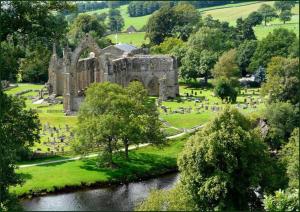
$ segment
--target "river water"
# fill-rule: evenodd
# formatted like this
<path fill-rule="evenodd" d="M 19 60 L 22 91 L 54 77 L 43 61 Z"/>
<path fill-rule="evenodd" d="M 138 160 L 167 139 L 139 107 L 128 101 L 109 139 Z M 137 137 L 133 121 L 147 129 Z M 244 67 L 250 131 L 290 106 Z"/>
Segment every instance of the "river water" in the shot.
<path fill-rule="evenodd" d="M 125 211 L 134 210 L 135 206 L 147 197 L 151 189 L 170 189 L 179 179 L 179 173 L 174 173 L 152 179 L 139 182 L 135 182 L 121 185 L 115 185 L 108 188 L 104 188 L 92 189 L 62 194 L 56 194 L 38 197 L 21 201 L 23 208 L 30 211 L 49 211 L 53 210 L 56 211 L 63 210 L 78 211 L 82 210 L 87 211 L 92 211 L 94 210 L 99 211 L 103 210 L 116 211 Z"/>

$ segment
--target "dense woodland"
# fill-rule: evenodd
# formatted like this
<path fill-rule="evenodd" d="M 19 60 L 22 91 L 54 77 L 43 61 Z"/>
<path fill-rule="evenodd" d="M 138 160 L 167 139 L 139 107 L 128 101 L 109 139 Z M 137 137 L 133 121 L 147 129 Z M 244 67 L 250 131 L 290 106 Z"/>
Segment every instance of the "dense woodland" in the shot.
<path fill-rule="evenodd" d="M 177 161 L 181 176 L 180 182 L 172 189 L 168 191 L 155 190 L 137 209 L 142 210 L 241 210 L 296 211 L 299 206 L 299 106 L 300 102 L 299 47 L 299 37 L 293 32 L 283 28 L 276 29 L 261 40 L 256 39 L 253 28 L 261 23 L 266 24 L 278 16 L 284 23 L 291 19 L 291 9 L 297 3 L 292 1 L 276 2 L 272 6 L 264 5 L 244 18 L 237 19 L 235 27 L 209 16 L 202 17 L 197 8 L 229 3 L 228 1 L 171 2 L 87 2 L 74 4 L 60 1 L 38 2 L 9 1 L 1 2 L 0 25 L 0 79 L 15 82 L 28 82 L 43 83 L 47 81 L 48 65 L 54 43 L 58 44 L 58 54 L 62 55 L 62 45 L 74 48 L 86 33 L 90 33 L 102 49 L 113 42 L 104 36 L 110 32 L 118 32 L 124 30 L 124 21 L 117 6 L 129 3 L 128 12 L 131 17 L 152 14 L 145 26 L 146 36 L 151 43 L 143 46 L 150 49 L 151 54 L 167 54 L 175 56 L 178 60 L 180 79 L 190 86 L 212 88 L 215 95 L 228 105 L 219 115 L 193 136 L 187 142 Z M 124 158 L 128 160 L 128 146 L 145 141 L 164 146 L 165 141 L 161 133 L 157 110 L 140 84 L 136 83 L 125 89 L 118 85 L 104 84 L 95 85 L 88 89 L 86 100 L 78 115 L 79 122 L 75 151 L 83 154 L 93 148 L 100 147 L 104 150 L 99 157 L 99 164 L 114 168 L 113 153 L 121 144 L 126 150 Z M 21 98 L 6 95 L 0 87 L 0 154 L 0 210 L 9 211 L 17 208 L 16 199 L 9 192 L 9 186 L 20 184 L 24 179 L 15 172 L 15 165 L 20 153 L 25 151 L 39 140 L 40 125 L 37 113 L 27 108 Z M 235 102 L 242 86 L 261 88 L 261 95 L 267 97 L 266 108 L 262 114 L 248 116 L 229 106 Z M 109 7 L 108 13 L 88 15 L 80 12 L 104 8 Z M 239 84 L 239 78 L 254 75 L 255 80 L 245 85 Z M 266 133 L 262 131 L 258 120 L 267 123 L 269 129 Z M 104 101 L 98 101 L 104 93 L 111 93 Z M 73 16 L 67 21 L 66 14 Z"/>

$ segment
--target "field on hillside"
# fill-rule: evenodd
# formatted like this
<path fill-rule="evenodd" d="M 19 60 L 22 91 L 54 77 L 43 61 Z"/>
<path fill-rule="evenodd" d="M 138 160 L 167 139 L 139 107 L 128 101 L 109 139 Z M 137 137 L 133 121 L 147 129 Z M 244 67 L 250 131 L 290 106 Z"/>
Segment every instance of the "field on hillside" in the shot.
<path fill-rule="evenodd" d="M 117 34 L 113 34 L 106 36 L 109 38 L 110 38 L 113 43 L 124 43 L 131 44 L 135 46 L 140 47 L 144 42 L 144 44 L 148 44 L 149 43 L 149 39 L 147 38 L 148 39 L 143 38 L 145 37 L 145 32 L 137 32 L 135 33 L 120 33 L 116 35 Z"/>
<path fill-rule="evenodd" d="M 245 18 L 252 12 L 257 10 L 263 4 L 268 4 L 273 6 L 274 1 L 267 1 L 263 2 L 260 2 L 248 4 L 244 3 L 226 5 L 212 8 L 207 8 L 199 10 L 203 16 L 212 15 L 212 17 L 221 21 L 227 21 L 230 25 L 234 26 L 236 23 L 236 19 L 241 17 Z M 275 29 L 280 27 L 289 29 L 296 33 L 299 37 L 299 4 L 297 4 L 292 10 L 293 15 L 291 21 L 289 21 L 284 24 L 277 18 L 268 23 L 266 27 L 262 24 L 254 28 L 255 33 L 258 39 L 261 39 L 267 36 L 269 32 L 271 32 Z"/>
<path fill-rule="evenodd" d="M 123 5 L 116 9 L 119 9 L 123 18 L 124 18 L 124 23 L 125 25 L 122 31 L 124 31 L 131 25 L 132 25 L 138 30 L 140 30 L 146 24 L 148 20 L 151 15 L 142 16 L 138 17 L 130 17 L 128 13 L 127 14 L 127 9 L 128 5 Z M 95 13 L 99 14 L 104 13 L 108 13 L 108 8 L 104 8 L 106 9 L 102 9 L 86 12 L 84 13 L 89 14 L 93 14 Z"/>

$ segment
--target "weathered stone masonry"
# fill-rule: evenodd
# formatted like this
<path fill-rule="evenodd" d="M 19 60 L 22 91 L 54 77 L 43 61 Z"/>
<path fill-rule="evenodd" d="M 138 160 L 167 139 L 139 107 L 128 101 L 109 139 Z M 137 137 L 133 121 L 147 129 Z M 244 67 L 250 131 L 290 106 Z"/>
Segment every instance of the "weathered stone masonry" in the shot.
<path fill-rule="evenodd" d="M 132 81 L 136 80 L 142 83 L 148 91 L 149 95 L 159 96 L 162 101 L 168 98 L 173 98 L 179 94 L 177 63 L 176 58 L 163 55 L 147 55 L 143 49 L 126 44 L 119 44 L 100 49 L 91 36 L 87 35 L 73 52 L 69 47 L 63 49 L 63 58 L 59 58 L 54 47 L 49 67 L 49 76 L 48 85 L 52 94 L 56 96 L 62 95 L 64 99 L 64 112 L 78 111 L 80 104 L 84 98 L 84 90 L 92 83 L 97 82 L 101 83 L 107 81 L 119 84 L 123 86 L 127 86 Z M 79 59 L 82 52 L 89 48 L 92 52 L 89 58 Z"/>

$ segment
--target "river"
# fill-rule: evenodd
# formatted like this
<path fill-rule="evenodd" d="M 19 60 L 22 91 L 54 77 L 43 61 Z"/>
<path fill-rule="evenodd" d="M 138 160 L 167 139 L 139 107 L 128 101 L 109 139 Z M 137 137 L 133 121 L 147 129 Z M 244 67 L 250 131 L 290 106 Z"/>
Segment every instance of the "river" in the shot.
<path fill-rule="evenodd" d="M 151 189 L 170 189 L 179 179 L 179 173 L 173 173 L 148 180 L 120 185 L 115 185 L 108 188 L 103 188 L 91 189 L 69 193 L 48 195 L 47 196 L 35 197 L 31 199 L 22 200 L 21 203 L 25 210 L 34 211 L 61 211 L 59 210 L 68 211 L 99 211 L 103 210 L 110 211 L 133 211 L 135 206 L 147 197 Z"/>

